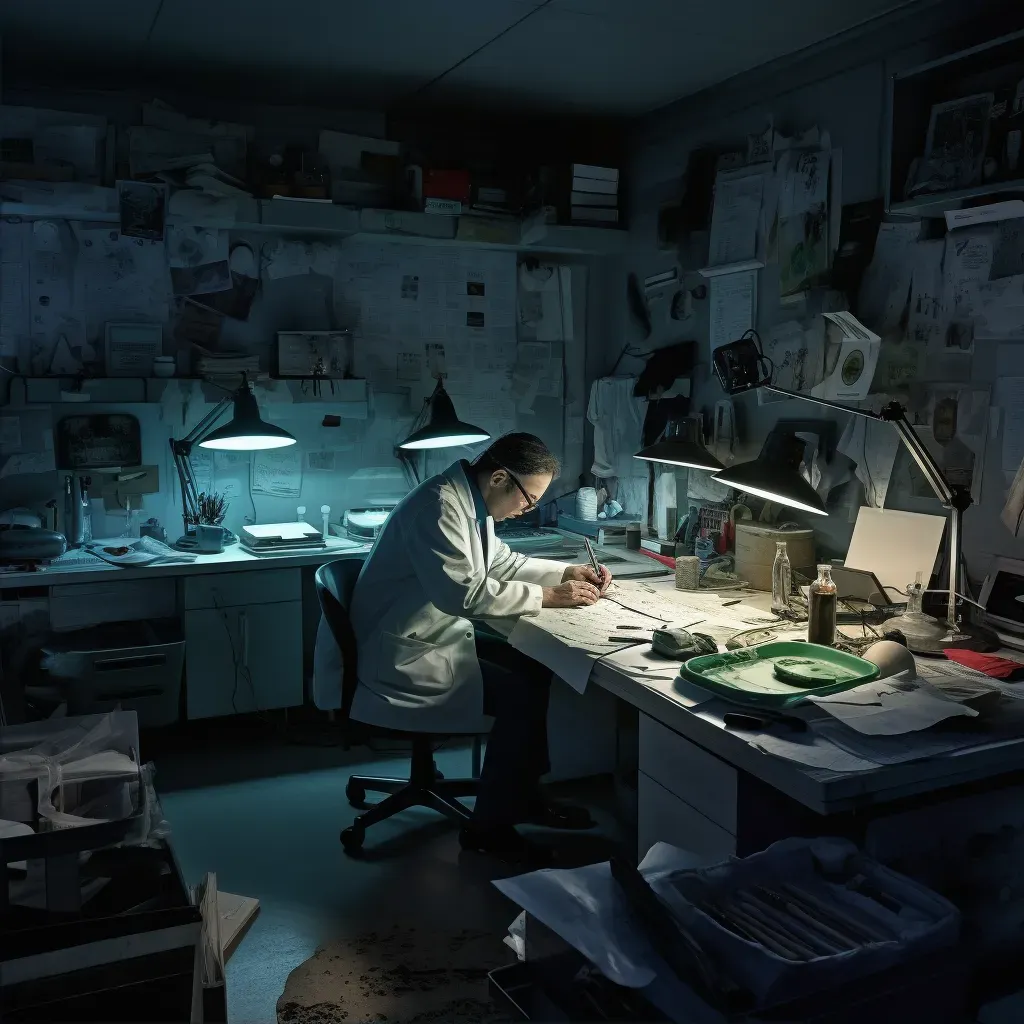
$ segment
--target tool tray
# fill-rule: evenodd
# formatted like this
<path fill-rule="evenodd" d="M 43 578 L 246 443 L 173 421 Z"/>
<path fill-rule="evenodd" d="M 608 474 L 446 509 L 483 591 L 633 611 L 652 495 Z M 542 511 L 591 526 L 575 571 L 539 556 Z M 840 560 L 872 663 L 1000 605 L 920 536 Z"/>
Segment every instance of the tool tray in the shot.
<path fill-rule="evenodd" d="M 650 885 L 700 947 L 763 1007 L 830 989 L 957 943 L 961 918 L 955 906 L 936 893 L 860 854 L 855 845 L 843 839 L 786 839 L 753 856 L 702 869 L 647 874 Z M 851 948 L 801 959 L 781 956 L 766 944 L 738 934 L 731 917 L 751 892 L 787 892 L 786 886 L 820 901 L 827 913 L 812 909 L 811 915 L 857 937 Z"/>
<path fill-rule="evenodd" d="M 879 668 L 862 658 L 825 646 L 795 641 L 776 641 L 728 652 L 692 658 L 683 665 L 681 672 L 684 677 L 703 688 L 730 702 L 769 709 L 780 710 L 800 703 L 813 696 L 822 696 L 839 692 L 873 681 L 879 674 Z M 776 662 L 805 661 L 829 680 L 813 686 L 776 677 Z"/>

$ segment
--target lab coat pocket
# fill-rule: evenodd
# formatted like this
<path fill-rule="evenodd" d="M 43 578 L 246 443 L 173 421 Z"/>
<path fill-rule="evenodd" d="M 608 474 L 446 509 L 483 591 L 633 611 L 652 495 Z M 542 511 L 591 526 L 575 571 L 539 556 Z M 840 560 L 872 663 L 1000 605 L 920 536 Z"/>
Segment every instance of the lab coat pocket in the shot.
<path fill-rule="evenodd" d="M 454 681 L 450 650 L 445 646 L 429 643 L 383 631 L 380 642 L 379 679 L 397 694 L 419 699 L 427 703 L 442 697 L 452 689 Z"/>

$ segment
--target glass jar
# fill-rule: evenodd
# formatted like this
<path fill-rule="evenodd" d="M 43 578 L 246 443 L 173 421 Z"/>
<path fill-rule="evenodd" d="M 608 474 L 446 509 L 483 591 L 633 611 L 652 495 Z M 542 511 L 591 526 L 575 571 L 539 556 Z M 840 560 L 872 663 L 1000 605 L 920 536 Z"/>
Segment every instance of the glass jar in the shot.
<path fill-rule="evenodd" d="M 808 642 L 831 647 L 835 642 L 837 613 L 837 587 L 831 577 L 831 565 L 820 563 L 817 567 L 818 577 L 809 589 L 808 606 Z"/>
<path fill-rule="evenodd" d="M 792 590 L 792 572 L 788 552 L 787 541 L 776 541 L 777 548 L 772 571 L 772 594 L 771 609 L 774 614 L 784 616 L 791 612 L 790 597 Z"/>

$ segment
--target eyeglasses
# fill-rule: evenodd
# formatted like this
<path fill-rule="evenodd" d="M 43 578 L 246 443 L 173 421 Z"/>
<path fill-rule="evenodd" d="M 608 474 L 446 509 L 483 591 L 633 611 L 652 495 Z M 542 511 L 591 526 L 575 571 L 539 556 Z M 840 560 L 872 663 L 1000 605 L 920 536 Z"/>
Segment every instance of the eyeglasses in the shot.
<path fill-rule="evenodd" d="M 510 479 L 516 486 L 527 503 L 525 507 L 521 510 L 524 514 L 535 510 L 538 506 L 538 502 L 532 498 L 515 475 L 504 466 L 498 466 L 505 471 Z"/>

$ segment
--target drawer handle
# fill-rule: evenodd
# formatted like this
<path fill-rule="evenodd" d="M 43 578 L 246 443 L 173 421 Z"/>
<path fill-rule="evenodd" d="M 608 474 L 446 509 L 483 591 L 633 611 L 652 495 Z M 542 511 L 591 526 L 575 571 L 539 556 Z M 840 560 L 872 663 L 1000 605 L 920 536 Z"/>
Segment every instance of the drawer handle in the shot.
<path fill-rule="evenodd" d="M 165 665 L 168 657 L 164 654 L 154 654 L 129 657 L 97 660 L 92 664 L 96 671 L 115 671 L 142 668 L 150 668 Z"/>

